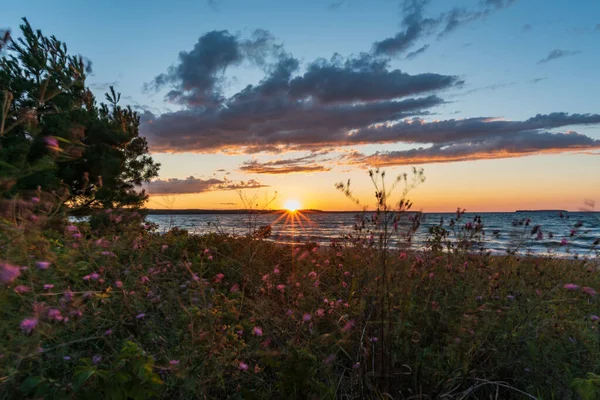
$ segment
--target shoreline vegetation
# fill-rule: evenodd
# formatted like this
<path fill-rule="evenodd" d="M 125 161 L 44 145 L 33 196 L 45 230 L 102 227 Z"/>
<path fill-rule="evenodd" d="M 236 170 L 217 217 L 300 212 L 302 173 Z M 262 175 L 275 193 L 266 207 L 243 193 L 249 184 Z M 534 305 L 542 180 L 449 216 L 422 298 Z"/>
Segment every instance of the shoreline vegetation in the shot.
<path fill-rule="evenodd" d="M 289 211 L 284 209 L 260 210 L 236 209 L 146 209 L 148 215 L 182 215 L 187 214 L 191 215 L 200 214 L 238 214 L 242 215 L 247 214 L 268 214 L 285 213 Z M 486 213 L 570 213 L 597 212 L 586 210 L 577 211 L 559 210 L 542 210 L 517 210 L 513 212 L 509 211 L 485 212 Z M 303 213 L 334 213 L 357 214 L 365 212 L 374 212 L 377 210 L 332 210 L 306 209 L 296 210 Z M 456 211 L 448 211 L 446 212 L 423 212 L 426 214 L 454 214 Z M 417 213 L 417 211 L 413 211 L 413 213 Z M 474 214 L 479 212 L 471 212 Z"/>

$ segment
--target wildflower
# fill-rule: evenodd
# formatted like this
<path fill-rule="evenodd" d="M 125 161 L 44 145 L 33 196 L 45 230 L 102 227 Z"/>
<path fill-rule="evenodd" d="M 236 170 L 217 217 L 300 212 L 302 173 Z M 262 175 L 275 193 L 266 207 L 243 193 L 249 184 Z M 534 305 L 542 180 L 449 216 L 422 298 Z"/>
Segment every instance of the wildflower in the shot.
<path fill-rule="evenodd" d="M 22 285 L 19 285 L 15 287 L 14 290 L 16 293 L 21 294 L 26 293 L 30 291 L 30 288 L 26 286 Z"/>
<path fill-rule="evenodd" d="M 101 254 L 105 256 L 116 257 L 116 256 L 113 252 L 107 251 L 102 251 Z"/>
<path fill-rule="evenodd" d="M 180 361 L 178 360 L 174 360 L 176 359 L 172 360 L 169 361 L 170 365 L 174 365 L 175 366 L 180 364 Z"/>
<path fill-rule="evenodd" d="M 435 301 L 432 301 L 431 304 L 432 309 L 434 310 L 438 310 L 440 307 L 439 303 Z"/>
<path fill-rule="evenodd" d="M 9 284 L 11 283 L 20 276 L 20 269 L 17 267 L 7 263 L 2 263 L 0 266 L 0 282 L 5 284 Z"/>
<path fill-rule="evenodd" d="M 324 310 L 323 309 L 320 309 L 316 310 L 315 314 L 319 317 L 323 317 L 325 314 Z"/>
<path fill-rule="evenodd" d="M 84 281 L 89 281 L 91 277 L 89 276 L 91 275 L 87 275 L 82 278 Z"/>
<path fill-rule="evenodd" d="M 112 329 L 107 329 L 104 333 L 105 336 L 109 336 L 113 333 Z"/>
<path fill-rule="evenodd" d="M 561 246 L 564 246 L 568 244 L 568 240 L 565 238 L 563 238 L 560 243 Z"/>
<path fill-rule="evenodd" d="M 600 321 L 600 317 L 596 315 L 591 315 L 591 318 L 590 316 L 591 321 L 595 322 Z"/>
<path fill-rule="evenodd" d="M 63 316 L 61 315 L 61 311 L 53 308 L 48 311 L 48 317 L 50 320 L 61 321 L 63 320 Z"/>
<path fill-rule="evenodd" d="M 66 230 L 70 232 L 77 232 L 78 230 L 77 226 L 73 225 L 70 225 L 66 227 Z"/>
<path fill-rule="evenodd" d="M 122 281 L 119 280 L 115 282 L 115 286 L 120 289 L 124 286 L 123 285 Z"/>
<path fill-rule="evenodd" d="M 286 316 L 292 316 L 293 314 L 293 310 L 289 309 L 286 311 Z"/>
<path fill-rule="evenodd" d="M 145 315 L 144 313 L 141 313 L 137 315 L 136 318 L 137 319 L 142 319 L 146 316 Z"/>
<path fill-rule="evenodd" d="M 39 203 L 40 200 L 39 197 L 32 197 L 31 200 L 32 203 Z"/>
<path fill-rule="evenodd" d="M 52 151 L 60 151 L 60 147 L 57 138 L 53 136 L 46 136 L 44 139 L 47 148 Z"/>
<path fill-rule="evenodd" d="M 94 365 L 95 365 L 99 364 L 102 360 L 102 356 L 100 355 L 95 355 L 92 357 L 92 361 Z"/>
<path fill-rule="evenodd" d="M 285 289 L 285 285 L 284 284 L 280 284 L 276 286 L 277 290 L 278 290 L 282 293 L 284 293 Z"/>
<path fill-rule="evenodd" d="M 345 270 L 344 274 L 347 278 L 348 277 L 350 276 L 350 272 L 346 271 Z"/>
<path fill-rule="evenodd" d="M 454 339 L 455 344 L 459 344 L 461 343 L 461 339 L 457 337 Z"/>
<path fill-rule="evenodd" d="M 355 369 L 361 368 L 360 367 L 360 362 L 356 362 L 354 363 L 352 368 Z"/>
<path fill-rule="evenodd" d="M 230 290 L 231 294 L 232 293 L 239 291 L 239 285 L 237 284 L 233 284 Z"/>
<path fill-rule="evenodd" d="M 273 271 L 274 274 L 279 274 L 280 272 L 281 271 L 277 268 L 276 267 Z"/>
<path fill-rule="evenodd" d="M 341 252 L 337 252 L 336 255 L 337 257 L 341 257 L 342 255 L 342 253 Z"/>
<path fill-rule="evenodd" d="M 211 255 L 209 255 L 208 258 L 209 260 L 213 260 L 213 256 Z"/>
<path fill-rule="evenodd" d="M 95 272 L 91 274 L 90 277 L 93 280 L 98 280 L 100 276 L 98 273 Z"/>
<path fill-rule="evenodd" d="M 222 273 L 218 273 L 213 279 L 213 282 L 216 283 L 220 283 L 223 279 L 226 276 Z"/>
<path fill-rule="evenodd" d="M 36 318 L 29 318 L 22 321 L 21 320 L 20 326 L 21 330 L 27 334 L 30 334 L 37 325 L 38 323 L 38 319 Z"/>
<path fill-rule="evenodd" d="M 165 244 L 161 246 L 161 249 L 163 252 L 167 250 L 168 249 L 168 245 Z"/>
<path fill-rule="evenodd" d="M 53 288 L 55 286 L 52 284 L 44 284 L 43 288 L 45 289 L 43 290 L 49 290 Z"/>
<path fill-rule="evenodd" d="M 263 335 L 263 331 L 261 327 L 257 326 L 256 325 L 253 329 L 253 334 L 257 336 L 261 336 Z"/>
<path fill-rule="evenodd" d="M 597 292 L 592 288 L 588 287 L 583 287 L 582 290 L 584 292 L 592 297 L 596 296 Z"/>
<path fill-rule="evenodd" d="M 509 295 L 505 296 L 510 300 L 514 300 L 515 298 L 515 296 L 511 295 Z"/>
<path fill-rule="evenodd" d="M 335 355 L 331 354 L 324 360 L 325 365 L 326 364 L 329 364 L 334 361 L 335 357 Z"/>
<path fill-rule="evenodd" d="M 343 288 L 347 288 L 348 285 L 347 284 L 344 280 L 341 284 Z"/>
<path fill-rule="evenodd" d="M 74 235 L 73 233 L 73 238 L 77 239 L 81 239 L 82 238 L 82 234 L 80 233 L 75 233 Z"/>
<path fill-rule="evenodd" d="M 68 361 L 72 360 L 71 359 L 71 357 L 69 356 L 65 356 L 64 355 L 63 360 Z"/>
<path fill-rule="evenodd" d="M 310 321 L 312 317 L 311 314 L 307 313 L 306 312 L 303 316 L 303 321 L 306 322 Z"/>
<path fill-rule="evenodd" d="M 371 342 L 376 343 L 378 342 L 378 338 L 376 337 L 372 337 L 370 338 Z"/>
<path fill-rule="evenodd" d="M 354 325 L 353 321 L 349 321 L 342 327 L 342 331 L 345 332 L 347 332 L 351 330 Z"/>
<path fill-rule="evenodd" d="M 317 275 L 317 273 L 313 271 L 312 271 L 307 275 L 310 277 L 315 278 Z"/>
<path fill-rule="evenodd" d="M 568 283 L 564 285 L 563 288 L 569 290 L 578 290 L 579 288 L 579 286 L 575 284 L 569 283 Z"/>
<path fill-rule="evenodd" d="M 245 362 L 240 362 L 239 365 L 239 369 L 242 371 L 247 371 L 249 367 L 248 364 L 244 363 Z"/>
<path fill-rule="evenodd" d="M 142 276 L 141 279 L 141 283 L 144 284 L 149 282 L 149 278 L 146 276 Z"/>
<path fill-rule="evenodd" d="M 45 270 L 48 269 L 51 264 L 50 262 L 46 261 L 38 261 L 36 264 L 37 268 L 41 270 Z"/>

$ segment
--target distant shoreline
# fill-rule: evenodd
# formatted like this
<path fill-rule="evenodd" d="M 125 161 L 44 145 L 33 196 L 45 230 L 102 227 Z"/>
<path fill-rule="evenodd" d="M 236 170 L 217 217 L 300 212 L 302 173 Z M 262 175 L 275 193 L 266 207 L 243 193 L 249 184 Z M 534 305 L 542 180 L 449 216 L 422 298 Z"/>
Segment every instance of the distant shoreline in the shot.
<path fill-rule="evenodd" d="M 270 210 L 224 209 L 152 209 L 148 209 L 148 215 L 192 215 L 215 214 L 223 215 L 244 214 L 278 214 L 288 212 L 287 210 Z M 584 213 L 589 211 L 548 210 L 527 210 L 505 211 L 475 211 L 471 212 L 467 210 L 468 215 L 469 214 L 502 213 L 512 214 L 513 213 Z M 330 211 L 311 209 L 305 209 L 298 212 L 313 213 L 338 213 L 343 214 L 354 213 L 359 213 L 363 212 L 362 210 L 346 211 Z M 447 212 L 425 212 L 425 214 L 454 214 L 455 212 L 449 211 Z M 375 212 L 372 210 L 367 210 L 367 212 Z M 409 213 L 414 213 L 417 211 L 409 211 Z M 599 212 L 597 211 L 590 211 L 593 212 Z"/>

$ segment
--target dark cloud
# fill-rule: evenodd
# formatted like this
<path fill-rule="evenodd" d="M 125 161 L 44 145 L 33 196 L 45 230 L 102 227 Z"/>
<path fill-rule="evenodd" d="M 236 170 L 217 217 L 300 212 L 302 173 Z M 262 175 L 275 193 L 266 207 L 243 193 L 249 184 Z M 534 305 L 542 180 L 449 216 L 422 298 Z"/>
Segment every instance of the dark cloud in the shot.
<path fill-rule="evenodd" d="M 569 56 L 575 55 L 581 53 L 581 51 L 565 50 L 554 49 L 546 57 L 538 61 L 537 64 L 542 64 L 558 59 Z"/>
<path fill-rule="evenodd" d="M 170 178 L 166 179 L 157 179 L 145 185 L 147 193 L 154 195 L 165 195 L 180 194 L 199 193 L 211 191 L 221 191 L 262 188 L 266 186 L 255 180 L 241 181 L 233 181 L 226 178 L 222 179 L 223 180 L 214 178 L 205 180 L 191 176 L 185 179 Z"/>
<path fill-rule="evenodd" d="M 337 102 L 371 101 L 400 98 L 448 88 L 461 83 L 457 77 L 430 73 L 410 75 L 399 70 L 389 70 L 386 61 L 374 60 L 365 54 L 359 58 L 349 59 L 342 63 L 334 58 L 332 61 L 319 60 L 309 65 L 307 72 L 303 75 L 293 79 L 290 83 L 290 93 L 293 98 L 315 98 L 324 103 Z"/>
<path fill-rule="evenodd" d="M 442 100 L 434 95 L 422 98 L 399 101 L 380 101 L 360 104 L 333 104 L 325 105 L 310 101 L 299 102 L 282 95 L 267 99 L 260 96 L 231 101 L 226 109 L 189 109 L 155 116 L 151 113 L 142 114 L 142 133 L 149 139 L 153 152 L 188 152 L 211 153 L 219 151 L 232 151 L 249 153 L 262 152 L 276 152 L 284 150 L 318 148 L 323 145 L 342 145 L 348 141 L 349 131 L 366 127 L 374 124 L 397 120 L 413 115 L 426 114 L 426 109 L 442 104 Z"/>
<path fill-rule="evenodd" d="M 404 16 L 401 24 L 402 30 L 392 37 L 374 43 L 373 54 L 381 56 L 393 56 L 407 52 L 412 47 L 420 40 L 435 34 L 440 38 L 450 33 L 458 28 L 471 22 L 485 18 L 495 12 L 513 4 L 517 0 L 485 0 L 481 2 L 475 8 L 455 7 L 434 17 L 425 17 L 425 10 L 430 0 L 402 0 L 402 12 Z M 409 54 L 415 56 L 422 53 L 429 47 L 425 45 Z"/>
<path fill-rule="evenodd" d="M 427 50 L 430 46 L 429 45 L 425 45 L 420 48 L 414 51 L 407 54 L 405 58 L 408 59 L 413 59 Z"/>
<path fill-rule="evenodd" d="M 483 138 L 479 140 L 463 141 L 442 145 L 435 145 L 428 148 L 420 148 L 402 151 L 379 152 L 368 156 L 357 153 L 350 154 L 346 158 L 347 162 L 364 166 L 392 166 L 414 164 L 451 162 L 475 160 L 519 157 L 536 154 L 551 154 L 565 152 L 596 149 L 600 148 L 600 140 L 596 140 L 574 132 L 565 133 L 533 132 L 522 132 L 512 135 L 497 135 Z"/>
<path fill-rule="evenodd" d="M 265 162 L 260 162 L 256 160 L 248 161 L 243 163 L 239 170 L 247 173 L 268 174 L 283 174 L 298 173 L 321 172 L 331 171 L 331 167 L 326 166 L 322 164 L 331 160 L 320 158 L 327 153 L 325 152 L 314 152 L 305 156 L 294 158 L 283 159 Z"/>
<path fill-rule="evenodd" d="M 187 105 L 209 107 L 218 106 L 224 99 L 221 93 L 224 73 L 229 67 L 239 65 L 244 61 L 263 66 L 267 57 L 273 55 L 278 56 L 281 49 L 280 45 L 276 44 L 271 34 L 264 30 L 256 30 L 250 39 L 243 40 L 224 29 L 223 31 L 211 31 L 202 36 L 190 52 L 180 51 L 178 63 L 170 68 L 164 73 L 158 75 L 149 83 L 145 85 L 145 90 L 159 90 L 165 87 L 173 88 L 167 93 L 166 98 L 170 101 Z"/>
<path fill-rule="evenodd" d="M 354 132 L 351 139 L 361 144 L 369 141 L 369 139 L 385 142 L 430 143 L 447 145 L 453 142 L 468 140 L 481 140 L 485 138 L 501 135 L 509 140 L 512 136 L 516 137 L 524 132 L 531 132 L 536 133 L 540 131 L 568 126 L 600 124 L 600 114 L 580 114 L 552 113 L 550 114 L 540 114 L 523 121 L 509 121 L 483 117 L 462 119 L 454 119 L 439 121 L 427 122 L 419 118 L 414 118 L 396 123 L 370 127 Z"/>

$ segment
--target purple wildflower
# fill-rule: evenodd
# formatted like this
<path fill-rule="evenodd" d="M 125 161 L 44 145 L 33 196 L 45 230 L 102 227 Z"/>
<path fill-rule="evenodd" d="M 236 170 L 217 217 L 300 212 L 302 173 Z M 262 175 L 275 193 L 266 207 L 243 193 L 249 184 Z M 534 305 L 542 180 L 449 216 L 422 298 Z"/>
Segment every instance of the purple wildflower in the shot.
<path fill-rule="evenodd" d="M 10 264 L 6 263 L 2 263 L 0 266 L 0 283 L 9 284 L 11 283 L 19 277 L 21 272 L 19 268 Z"/>
<path fill-rule="evenodd" d="M 27 334 L 31 333 L 38 323 L 38 319 L 36 318 L 29 318 L 22 321 L 21 320 L 20 326 L 21 330 Z"/>
<path fill-rule="evenodd" d="M 50 262 L 46 261 L 38 261 L 36 264 L 37 268 L 41 270 L 45 270 L 48 269 L 51 264 Z"/>

